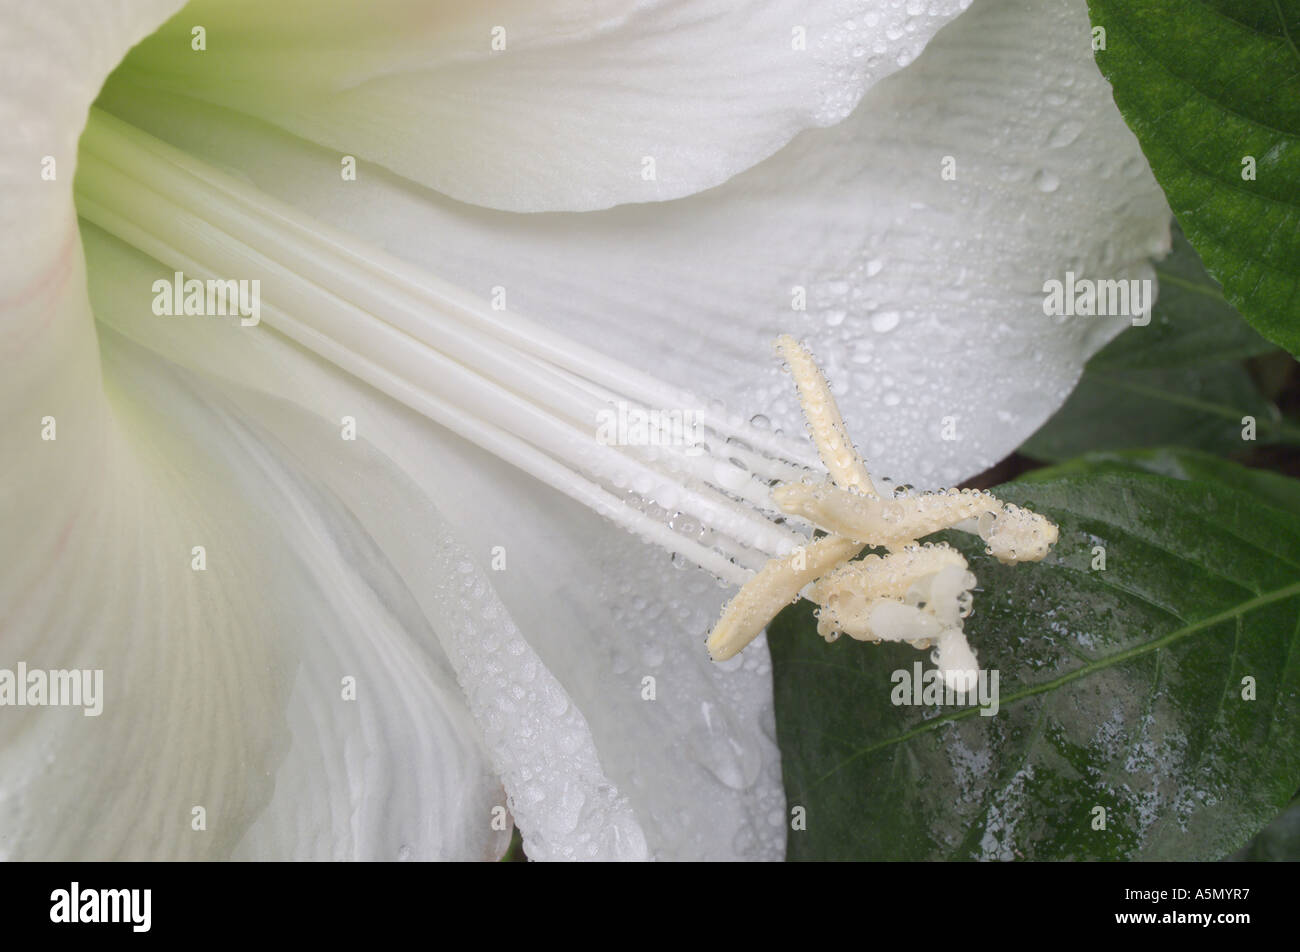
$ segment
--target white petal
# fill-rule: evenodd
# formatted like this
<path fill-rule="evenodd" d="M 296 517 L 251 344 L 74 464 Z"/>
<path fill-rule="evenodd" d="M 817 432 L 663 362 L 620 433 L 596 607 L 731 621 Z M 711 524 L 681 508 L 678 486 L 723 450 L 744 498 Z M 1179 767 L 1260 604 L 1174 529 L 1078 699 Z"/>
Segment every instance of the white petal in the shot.
<path fill-rule="evenodd" d="M 105 342 L 105 382 L 71 196 L 75 147 L 90 102 L 115 61 L 175 5 L 82 2 L 6 10 L 1 111 L 11 132 L 0 145 L 4 180 L 0 267 L 0 383 L 7 408 L 0 443 L 7 464 L 0 515 L 8 569 L 0 576 L 0 668 L 103 670 L 102 713 L 88 718 L 79 707 L 5 707 L 0 727 L 0 855 L 23 859 L 219 858 L 239 855 L 290 857 L 496 857 L 507 833 L 491 827 L 490 807 L 502 797 L 446 656 L 412 609 L 410 595 L 377 558 L 364 577 L 355 573 L 356 547 L 364 540 L 343 512 L 227 409 L 213 390 L 171 374 L 158 361 L 112 339 Z M 360 681 L 358 702 L 341 697 L 345 674 Z M 131 287 L 128 298 L 147 301 L 148 282 Z M 206 568 L 196 571 L 194 546 L 202 546 Z"/>
<path fill-rule="evenodd" d="M 332 466 L 323 454 L 315 467 L 376 540 L 430 617 L 466 691 L 511 798 L 511 806 L 532 858 L 636 858 L 648 852 L 660 858 L 780 857 L 783 844 L 783 807 L 770 701 L 770 671 L 760 642 L 730 666 L 711 666 L 702 641 L 725 593 L 710 580 L 671 569 L 667 555 L 631 539 L 587 511 L 298 350 L 267 328 L 245 329 L 214 320 L 159 320 L 142 297 L 137 307 L 101 311 L 118 329 L 184 364 L 227 379 L 245 413 L 292 445 L 300 428 L 276 419 L 258 393 L 297 403 L 330 420 L 353 415 L 364 438 L 401 466 L 420 489 L 385 488 L 384 468 L 358 467 L 354 444 L 339 442 Z M 162 269 L 88 227 L 95 283 L 124 297 L 131 287 L 145 287 Z M 425 526 L 430 522 L 412 502 L 429 496 L 470 547 Z M 473 564 L 488 562 L 496 545 L 504 546 L 506 568 L 481 579 Z M 645 676 L 657 678 L 657 699 L 643 699 Z M 476 628 L 457 621 L 464 613 L 480 620 Z M 469 605 L 458 607 L 455 596 L 462 588 Z"/>
<path fill-rule="evenodd" d="M 84 497 L 42 497 L 28 519 L 6 512 L 6 539 L 24 539 L 30 558 L 5 579 L 5 667 L 104 670 L 103 714 L 88 719 L 76 708 L 7 708 L 0 750 L 6 857 L 31 859 L 220 858 L 236 855 L 282 858 L 494 858 L 504 847 L 504 833 L 491 827 L 490 808 L 501 796 L 445 656 L 382 559 L 365 552 L 348 518 L 326 503 L 207 393 L 200 401 L 178 379 L 108 340 L 106 373 L 112 397 L 101 440 L 63 421 L 57 443 L 91 443 L 102 451 Z M 57 456 L 45 455 L 33 431 L 22 475 L 61 476 Z M 349 703 L 340 690 L 345 676 L 357 679 L 359 700 Z M 204 546 L 205 570 L 193 570 L 195 545 Z M 202 829 L 194 829 L 194 809 L 203 808 Z"/>
<path fill-rule="evenodd" d="M 370 849 L 349 854 L 355 858 L 469 856 L 468 851 L 420 850 L 418 840 L 474 841 L 505 819 L 470 778 L 456 776 L 445 723 L 449 721 L 465 745 L 474 745 L 482 735 L 490 758 L 509 795 L 509 804 L 531 859 L 637 859 L 646 856 L 644 835 L 619 791 L 603 776 L 583 716 L 520 636 L 471 553 L 465 550 L 423 493 L 365 441 L 342 443 L 332 423 L 323 439 L 320 420 L 305 422 L 303 413 L 245 390 L 235 397 L 244 416 L 278 435 L 295 458 L 310 460 L 357 533 L 336 573 L 339 588 L 356 587 L 358 574 L 370 584 L 386 565 L 407 604 L 391 631 L 366 627 L 366 636 L 334 650 L 355 655 L 359 646 L 388 658 L 388 665 L 358 678 L 372 704 L 385 708 L 363 732 L 336 728 L 341 737 L 308 744 L 300 775 L 277 774 L 277 801 L 243 840 L 241 855 L 276 857 L 276 823 L 297 811 L 299 853 L 305 816 L 320 815 L 316 836 L 349 831 Z M 399 425 L 404 412 L 355 395 L 356 386 L 330 370 L 304 366 L 294 396 L 302 400 L 304 379 L 317 379 L 316 401 L 344 400 L 372 432 L 378 414 L 390 414 Z M 445 657 L 468 694 L 468 712 L 456 686 L 413 692 L 404 687 L 417 673 L 418 645 Z M 332 698 L 339 671 L 357 668 L 311 658 L 303 666 L 321 668 L 320 691 L 310 703 L 307 737 L 324 733 L 321 697 Z M 326 758 L 346 751 L 350 796 L 335 799 L 321 782 L 337 771 Z M 308 360 L 270 335 L 266 336 L 276 375 Z M 151 267 L 124 249 L 104 250 L 106 257 L 129 269 Z M 430 699 L 447 709 L 442 723 L 426 714 Z M 415 834 L 382 844 L 403 827 Z M 483 848 L 480 858 L 499 855 L 502 843 L 494 841 L 495 854 Z M 259 364 L 240 346 L 240 361 Z M 208 335 L 188 338 L 197 345 Z"/>
<path fill-rule="evenodd" d="M 141 575 L 140 595 L 117 583 L 112 573 L 72 564 L 76 577 L 50 573 L 70 612 L 106 602 L 120 611 L 100 616 L 106 631 L 99 640 L 50 611 L 32 628 L 105 654 L 110 693 L 103 718 L 118 734 L 94 738 L 103 749 L 77 754 L 83 731 L 68 723 L 49 748 L 76 764 L 75 778 L 61 777 L 64 795 L 90 807 L 50 814 L 73 822 L 56 855 L 86 856 L 101 835 L 121 829 L 134 833 L 115 855 L 311 859 L 493 859 L 504 850 L 507 833 L 491 824 L 502 794 L 440 641 L 407 587 L 350 512 L 314 476 L 310 447 L 334 447 L 338 431 L 299 413 L 288 419 L 302 444 L 292 453 L 205 382 L 166 371 L 156 359 L 105 332 L 106 371 L 116 416 L 153 449 L 145 464 L 176 467 L 167 497 L 142 485 L 106 484 L 104 511 L 120 518 L 133 490 L 146 500 L 136 533 L 98 531 L 101 557 Z M 191 803 L 206 806 L 210 842 L 188 828 Z M 101 759 L 118 765 L 115 787 L 85 769 Z M 192 572 L 189 544 L 206 544 L 206 571 Z M 143 296 L 138 292 L 93 299 L 100 311 Z M 27 782 L 23 796 L 50 798 L 45 782 Z M 138 750 L 128 773 L 120 770 L 124 751 Z M 101 592 L 115 583 L 124 596 L 110 602 Z M 366 488 L 381 493 L 383 482 L 374 478 Z M 144 465 L 132 483 L 148 479 Z"/>
<path fill-rule="evenodd" d="M 90 106 L 108 74 L 133 45 L 181 5 L 181 0 L 118 2 L 111 0 L 55 0 L 39 4 L 6 3 L 0 41 L 0 214 L 0 356 L 5 369 L 0 384 L 9 422 L 0 433 L 0 452 L 5 460 L 21 459 L 31 454 L 30 420 L 57 413 L 65 426 L 96 432 L 103 425 L 98 356 L 84 289 L 84 274 L 72 197 L 78 138 Z M 4 516 L 21 516 L 40 492 L 55 497 L 83 494 L 102 448 L 82 439 L 57 446 L 60 463 L 43 479 L 19 486 L 19 473 L 6 472 L 8 493 L 0 498 Z"/>
<path fill-rule="evenodd" d="M 874 472 L 923 485 L 951 485 L 1002 459 L 1045 421 L 1071 391 L 1088 356 L 1129 323 L 1122 319 L 1079 317 L 1062 322 L 1043 315 L 1043 282 L 1072 272 L 1092 279 L 1153 278 L 1148 259 L 1168 249 L 1168 207 L 1092 59 L 1086 7 L 1072 0 L 984 0 L 942 31 L 916 63 L 871 90 L 853 117 L 835 128 L 806 132 L 777 155 L 721 187 L 683 201 L 579 215 L 492 215 L 413 190 L 409 183 L 364 168 L 358 182 L 339 183 L 334 157 L 291 139 L 260 150 L 246 146 L 247 126 L 210 110 L 179 117 L 139 101 L 128 117 L 200 154 L 245 170 L 259 186 L 488 297 L 501 286 L 511 307 L 665 379 L 796 432 L 802 427 L 790 380 L 772 364 L 770 341 L 782 332 L 805 337 L 830 378 L 848 425 Z M 806 288 L 807 311 L 792 311 L 792 288 Z M 956 181 L 941 177 L 945 156 L 956 160 Z"/>
<path fill-rule="evenodd" d="M 61 261 L 71 215 L 71 190 L 78 138 L 90 106 L 110 72 L 132 46 L 182 5 L 183 0 L 51 0 L 37 4 L 11 2 L 4 4 L 4 30 L 0 34 L 0 127 L 6 131 L 0 142 L 0 219 L 6 227 L 0 232 L 0 273 L 7 298 L 21 287 L 11 282 L 19 276 L 30 282 L 34 276 L 28 269 L 34 262 L 51 263 Z"/>
<path fill-rule="evenodd" d="M 870 85 L 912 61 L 937 30 L 970 0 L 760 0 L 756 2 L 639 0 L 516 0 L 415 2 L 197 0 L 132 56 L 121 82 L 170 90 L 243 111 L 345 153 L 369 159 L 460 200 L 519 211 L 601 208 L 620 203 L 670 199 L 711 187 L 773 153 L 803 128 L 842 120 Z M 192 28 L 206 29 L 206 51 L 191 50 Z"/>

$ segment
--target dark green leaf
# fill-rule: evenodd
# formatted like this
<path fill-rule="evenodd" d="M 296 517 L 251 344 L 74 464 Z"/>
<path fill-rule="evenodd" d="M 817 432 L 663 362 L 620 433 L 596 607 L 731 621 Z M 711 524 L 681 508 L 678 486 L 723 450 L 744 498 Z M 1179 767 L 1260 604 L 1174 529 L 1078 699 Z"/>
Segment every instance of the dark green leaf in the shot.
<path fill-rule="evenodd" d="M 1096 51 L 1097 63 L 1114 88 L 1115 102 L 1139 141 L 1185 233 L 1224 288 L 1228 300 L 1265 336 L 1296 354 L 1300 352 L 1300 80 L 1300 0 L 1088 0 L 1094 24 L 1105 29 L 1106 48 Z M 1253 162 L 1253 180 L 1246 172 Z"/>
<path fill-rule="evenodd" d="M 1173 252 L 1160 266 L 1160 294 L 1149 325 L 1128 328 L 1091 359 L 1077 388 L 1060 411 L 1023 445 L 1022 453 L 1044 461 L 1060 461 L 1091 452 L 1166 445 L 1196 448 L 1231 456 L 1253 445 L 1243 439 L 1243 417 L 1255 418 L 1255 439 L 1260 442 L 1300 442 L 1300 426 L 1283 419 L 1274 405 L 1265 398 L 1241 361 L 1274 350 L 1224 300 L 1179 230 L 1175 229 Z"/>
<path fill-rule="evenodd" d="M 1061 541 L 1044 563 L 1005 568 L 983 554 L 980 541 L 954 535 L 981 582 L 967 630 L 983 665 L 1000 673 L 1000 712 L 987 718 L 974 707 L 893 706 L 891 673 L 929 658 L 906 646 L 821 641 L 806 603 L 785 611 L 770 628 L 778 728 L 788 803 L 806 809 L 806 830 L 790 832 L 788 854 L 791 859 L 1219 859 L 1239 848 L 1288 804 L 1300 781 L 1300 518 L 1221 481 L 1189 481 L 1080 463 L 1046 481 L 1012 484 L 999 491 L 1003 497 L 1049 515 L 1061 525 Z M 1242 678 L 1256 678 L 1256 700 L 1242 699 Z M 1106 808 L 1106 830 L 1093 829 L 1097 806 Z M 1105 549 L 1106 568 L 1093 570 L 1098 546 Z"/>
<path fill-rule="evenodd" d="M 1089 452 L 1174 444 L 1224 454 L 1237 453 L 1251 445 L 1243 439 L 1243 418 L 1249 416 L 1255 419 L 1255 439 L 1260 442 L 1300 441 L 1300 427 L 1283 419 L 1275 407 L 1264 399 L 1244 368 L 1231 363 L 1199 368 L 1105 373 L 1088 370 L 1062 409 L 1025 443 L 1020 452 L 1037 459 L 1056 462 Z"/>
<path fill-rule="evenodd" d="M 1183 480 L 1195 480 L 1226 485 L 1251 494 L 1258 500 L 1292 514 L 1300 514 L 1300 482 L 1267 470 L 1245 468 L 1209 454 L 1186 450 L 1155 449 L 1092 454 L 1059 466 L 1029 472 L 1020 478 L 1021 483 L 1050 481 L 1076 473 L 1084 475 L 1111 472 L 1135 471 L 1152 473 Z"/>
<path fill-rule="evenodd" d="M 511 840 L 505 852 L 498 862 L 527 862 L 527 858 L 523 848 L 522 836 L 517 827 L 512 827 Z"/>
<path fill-rule="evenodd" d="M 1128 328 L 1089 361 L 1089 370 L 1107 372 L 1154 369 L 1178 369 L 1240 360 L 1274 350 L 1274 346 L 1258 334 L 1225 299 L 1219 285 L 1206 271 L 1203 264 L 1180 230 L 1175 226 L 1171 253 L 1157 265 L 1158 297 L 1148 325 Z"/>
<path fill-rule="evenodd" d="M 1271 823 L 1249 844 L 1230 858 L 1234 861 L 1263 862 L 1300 862 L 1300 800 L 1293 802 L 1280 816 Z"/>

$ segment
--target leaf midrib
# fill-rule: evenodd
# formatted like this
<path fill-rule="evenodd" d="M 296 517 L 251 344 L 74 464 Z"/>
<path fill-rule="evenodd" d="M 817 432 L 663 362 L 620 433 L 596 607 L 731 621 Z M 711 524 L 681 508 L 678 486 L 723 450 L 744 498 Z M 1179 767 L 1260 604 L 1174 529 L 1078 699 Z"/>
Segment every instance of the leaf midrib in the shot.
<path fill-rule="evenodd" d="M 1217 302 L 1228 303 L 1222 291 L 1218 286 L 1207 283 L 1200 283 L 1172 273 L 1157 265 L 1154 269 L 1158 279 L 1163 284 L 1169 284 L 1209 298 Z"/>
<path fill-rule="evenodd" d="M 1297 61 L 1300 61 L 1300 48 L 1298 48 L 1292 36 L 1279 2 L 1279 0 L 1273 0 L 1273 6 L 1278 18 L 1282 31 L 1284 37 L 1296 57 Z"/>

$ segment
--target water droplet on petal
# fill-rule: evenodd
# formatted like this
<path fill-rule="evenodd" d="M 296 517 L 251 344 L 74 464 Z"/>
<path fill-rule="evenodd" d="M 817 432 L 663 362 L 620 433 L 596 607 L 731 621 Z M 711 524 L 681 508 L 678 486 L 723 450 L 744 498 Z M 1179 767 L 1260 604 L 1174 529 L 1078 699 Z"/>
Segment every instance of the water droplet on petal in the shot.
<path fill-rule="evenodd" d="M 872 327 L 876 332 L 883 333 L 889 332 L 898 326 L 901 320 L 901 315 L 896 311 L 885 311 L 877 314 L 872 317 L 870 322 Z"/>

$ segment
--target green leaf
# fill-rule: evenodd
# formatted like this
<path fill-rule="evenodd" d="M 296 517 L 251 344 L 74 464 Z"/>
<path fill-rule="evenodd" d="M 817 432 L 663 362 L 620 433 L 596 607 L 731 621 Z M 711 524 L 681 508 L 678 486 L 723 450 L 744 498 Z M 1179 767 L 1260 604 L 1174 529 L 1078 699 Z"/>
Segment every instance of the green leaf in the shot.
<path fill-rule="evenodd" d="M 1089 370 L 1105 372 L 1152 369 L 1178 369 L 1238 361 L 1274 350 L 1274 346 L 1251 327 L 1225 299 L 1220 286 L 1210 275 L 1180 229 L 1174 226 L 1171 253 L 1156 266 L 1158 294 L 1149 325 L 1128 328 L 1089 360 Z"/>
<path fill-rule="evenodd" d="M 1285 812 L 1271 823 L 1249 844 L 1230 858 L 1234 861 L 1263 862 L 1294 862 L 1300 860 L 1300 799 L 1290 805 Z"/>
<path fill-rule="evenodd" d="M 1242 364 L 1243 359 L 1275 350 L 1230 307 L 1182 234 L 1175 228 L 1173 250 L 1159 268 L 1159 293 L 1150 324 L 1127 329 L 1090 360 L 1081 381 L 1063 407 L 1021 447 L 1024 454 L 1045 461 L 1061 461 L 1092 452 L 1165 445 L 1192 447 L 1229 456 L 1251 446 L 1242 439 L 1243 417 L 1254 417 L 1258 442 L 1300 442 L 1300 426 L 1283 418 L 1274 405 L 1265 398 Z"/>
<path fill-rule="evenodd" d="M 505 852 L 497 862 L 527 862 L 527 858 L 524 852 L 521 831 L 516 827 L 512 827 L 510 842 Z"/>
<path fill-rule="evenodd" d="M 1105 29 L 1105 49 L 1096 50 L 1096 63 L 1112 85 L 1117 106 L 1139 141 L 1185 233 L 1224 288 L 1226 297 L 1263 335 L 1295 354 L 1300 353 L 1300 135 L 1300 0 L 1088 0 L 1093 23 Z M 1251 160 L 1255 177 L 1247 177 Z"/>
<path fill-rule="evenodd" d="M 1300 482 L 1267 470 L 1247 468 L 1208 454 L 1187 450 L 1154 449 L 1092 454 L 1059 466 L 1031 471 L 1019 478 L 1021 483 L 1052 481 L 1067 476 L 1129 471 L 1147 472 L 1182 480 L 1196 480 L 1227 485 L 1251 494 L 1259 501 L 1276 507 L 1288 513 L 1300 513 Z"/>
<path fill-rule="evenodd" d="M 984 555 L 980 541 L 952 534 L 981 582 L 966 629 L 984 667 L 999 671 L 1000 711 L 983 717 L 977 707 L 894 706 L 892 673 L 929 658 L 902 644 L 823 643 L 806 602 L 785 611 L 770 627 L 777 720 L 788 804 L 805 808 L 806 829 L 789 833 L 790 859 L 1220 859 L 1242 846 L 1291 800 L 1300 782 L 1300 518 L 1253 496 L 1239 466 L 1189 481 L 1123 469 L 1114 459 L 1106 465 L 1076 463 L 1045 479 L 1004 486 L 999 495 L 1057 520 L 1062 539 L 1044 563 L 1007 567 Z M 1255 678 L 1256 700 L 1242 699 L 1242 678 Z M 1097 806 L 1106 809 L 1106 830 L 1093 829 Z M 1105 570 L 1093 569 L 1099 546 L 1105 551 Z"/>
<path fill-rule="evenodd" d="M 1064 460 L 1088 452 L 1174 444 L 1224 454 L 1238 453 L 1252 445 L 1243 440 L 1243 418 L 1249 416 L 1256 420 L 1255 434 L 1257 442 L 1300 442 L 1300 427 L 1283 419 L 1276 407 L 1264 398 L 1244 368 L 1230 363 L 1199 368 L 1110 373 L 1088 370 L 1063 407 L 1022 446 L 1021 453 L 1045 461 Z"/>

